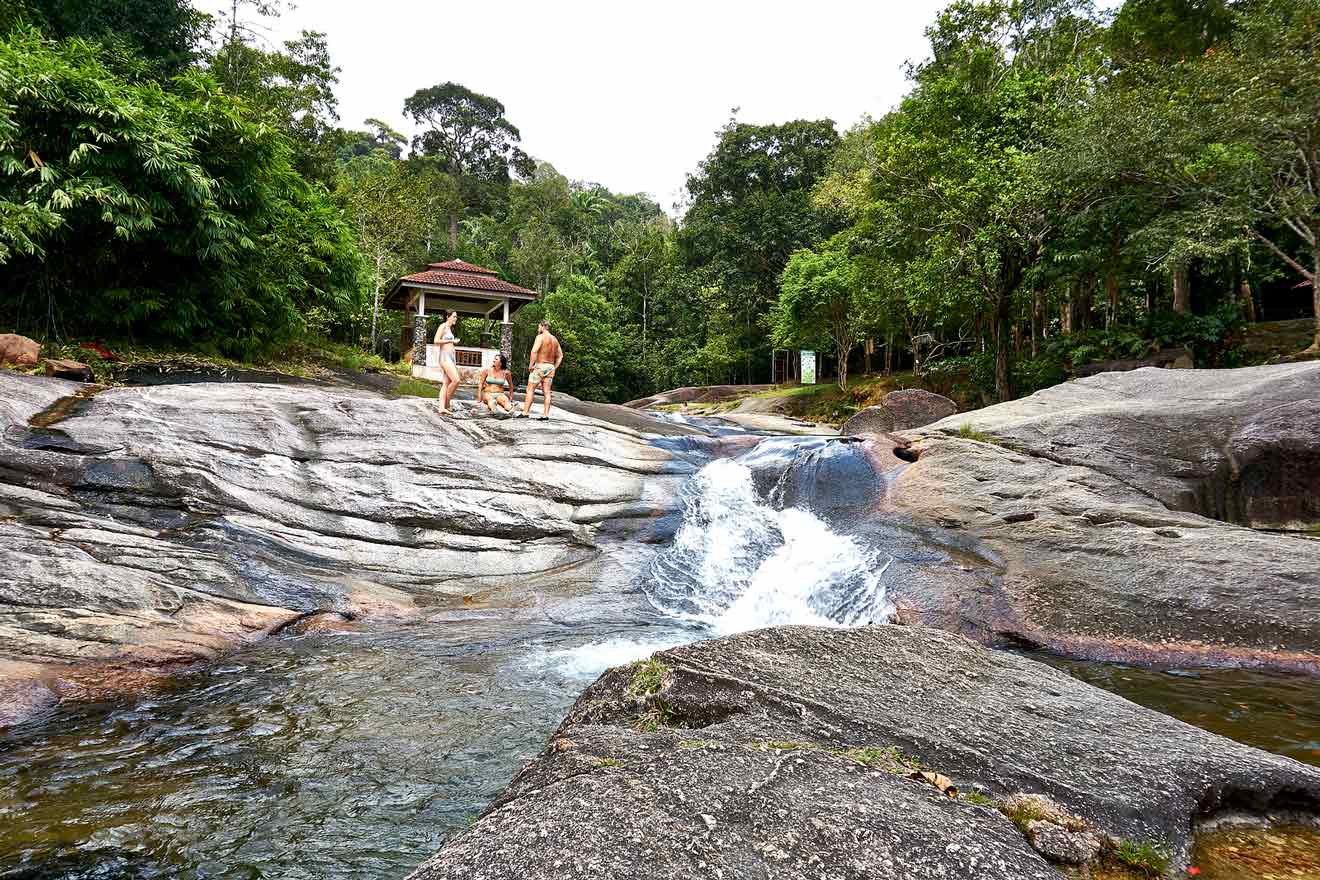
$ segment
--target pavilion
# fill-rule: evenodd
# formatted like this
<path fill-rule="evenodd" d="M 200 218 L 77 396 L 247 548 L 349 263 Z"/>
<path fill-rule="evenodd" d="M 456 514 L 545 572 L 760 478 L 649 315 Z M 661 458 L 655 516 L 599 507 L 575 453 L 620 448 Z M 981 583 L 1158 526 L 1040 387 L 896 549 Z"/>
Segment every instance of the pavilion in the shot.
<path fill-rule="evenodd" d="M 499 279 L 495 271 L 457 260 L 429 264 L 425 270 L 399 279 L 389 288 L 384 301 L 384 307 L 414 314 L 413 335 L 412 376 L 439 381 L 443 375 L 439 362 L 439 347 L 429 343 L 426 327 L 428 314 L 442 316 L 452 309 L 464 317 L 475 317 L 492 321 L 497 315 L 502 322 L 499 348 L 465 345 L 456 346 L 456 360 L 464 383 L 474 382 L 477 371 L 492 364 L 497 353 L 501 351 L 512 360 L 512 329 L 511 316 L 519 307 L 538 298 L 538 293 Z"/>

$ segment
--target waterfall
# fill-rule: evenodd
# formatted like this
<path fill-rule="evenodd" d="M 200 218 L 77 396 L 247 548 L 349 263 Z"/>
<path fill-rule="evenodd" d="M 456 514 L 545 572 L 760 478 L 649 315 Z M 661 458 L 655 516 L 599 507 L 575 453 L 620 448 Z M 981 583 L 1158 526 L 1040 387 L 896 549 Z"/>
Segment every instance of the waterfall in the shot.
<path fill-rule="evenodd" d="M 666 614 L 707 625 L 717 634 L 729 634 L 765 626 L 796 624 L 851 626 L 888 621 L 893 612 L 882 582 L 891 559 L 883 560 L 849 536 L 838 534 L 811 512 L 797 508 L 775 509 L 757 496 L 750 468 L 737 460 L 716 460 L 706 465 L 684 488 L 683 520 L 672 545 L 656 557 L 646 590 L 653 604 Z"/>

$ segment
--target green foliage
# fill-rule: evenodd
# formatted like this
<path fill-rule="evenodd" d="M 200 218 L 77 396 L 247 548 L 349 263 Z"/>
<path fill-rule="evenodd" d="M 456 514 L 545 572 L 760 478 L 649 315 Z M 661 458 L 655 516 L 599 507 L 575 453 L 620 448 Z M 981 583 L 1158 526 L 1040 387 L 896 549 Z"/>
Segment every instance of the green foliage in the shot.
<path fill-rule="evenodd" d="M 975 428 L 969 423 L 962 423 L 959 427 L 957 435 L 958 437 L 984 443 L 992 443 L 993 441 L 990 435 L 985 432 Z"/>
<path fill-rule="evenodd" d="M 969 791 L 961 792 L 959 796 L 961 800 L 974 805 L 989 808 L 995 808 L 996 802 L 993 798 L 978 791 L 970 790 Z"/>
<path fill-rule="evenodd" d="M 1115 860 L 1147 877 L 1162 877 L 1169 867 L 1169 857 L 1154 844 L 1147 842 L 1137 842 L 1127 839 L 1122 839 L 1115 844 L 1109 853 Z"/>
<path fill-rule="evenodd" d="M 777 300 L 781 272 L 794 252 L 817 242 L 824 230 L 811 202 L 811 190 L 825 172 L 839 139 L 831 120 L 800 120 L 780 125 L 754 125 L 732 121 L 721 130 L 717 146 L 686 183 L 690 201 L 678 239 L 688 268 L 703 270 L 718 288 L 738 327 L 737 339 L 724 344 L 745 352 L 744 381 L 767 370 L 769 351 L 761 320 Z"/>
<path fill-rule="evenodd" d="M 671 668 L 664 662 L 656 658 L 650 658 L 645 660 L 637 661 L 631 665 L 632 676 L 626 688 L 626 693 L 632 697 L 641 697 L 656 694 L 664 688 L 672 672 Z"/>
<path fill-rule="evenodd" d="M 0 257 L 11 292 L 6 318 L 21 326 L 51 315 L 62 329 L 95 328 L 138 337 L 180 341 L 208 339 L 229 353 L 248 353 L 303 329 L 305 312 L 318 306 L 337 316 L 351 311 L 359 258 L 349 230 L 325 192 L 308 184 L 293 170 L 288 140 L 247 117 L 241 104 L 226 97 L 209 78 L 191 71 L 176 79 L 169 92 L 153 81 L 126 81 L 105 67 L 98 48 L 77 40 L 54 44 L 31 32 L 19 32 L 0 43 L 0 93 L 15 96 L 0 107 Z"/>
<path fill-rule="evenodd" d="M 143 73 L 163 79 L 180 73 L 193 62 L 196 48 L 202 41 L 208 24 L 207 17 L 193 8 L 186 0 L 25 0 L 14 11 L 14 21 L 6 22 L 0 13 L 0 36 L 10 32 L 20 18 L 40 29 L 46 37 L 59 40 L 75 37 L 104 42 L 117 49 L 118 68 L 133 66 L 130 58 L 141 62 Z"/>

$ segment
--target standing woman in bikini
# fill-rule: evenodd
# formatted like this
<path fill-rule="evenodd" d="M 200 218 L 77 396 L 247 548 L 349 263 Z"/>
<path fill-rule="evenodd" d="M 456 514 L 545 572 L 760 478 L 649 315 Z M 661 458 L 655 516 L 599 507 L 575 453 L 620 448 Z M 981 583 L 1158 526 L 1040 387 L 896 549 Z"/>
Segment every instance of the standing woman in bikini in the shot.
<path fill-rule="evenodd" d="M 460 376 L 456 363 L 456 345 L 459 340 L 453 333 L 453 329 L 458 319 L 458 313 L 451 310 L 435 335 L 435 344 L 440 345 L 440 365 L 445 377 L 440 397 L 439 414 L 452 414 L 450 403 L 460 383 Z"/>

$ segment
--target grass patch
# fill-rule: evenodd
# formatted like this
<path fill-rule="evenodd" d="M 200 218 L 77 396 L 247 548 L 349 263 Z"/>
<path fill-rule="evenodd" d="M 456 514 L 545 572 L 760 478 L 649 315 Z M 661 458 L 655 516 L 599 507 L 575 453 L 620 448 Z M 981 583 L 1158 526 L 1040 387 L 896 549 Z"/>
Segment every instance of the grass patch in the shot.
<path fill-rule="evenodd" d="M 997 807 L 995 799 L 978 791 L 974 791 L 961 792 L 960 799 L 968 803 L 979 806 L 991 808 Z"/>
<path fill-rule="evenodd" d="M 593 757 L 592 761 L 595 766 L 599 768 L 617 768 L 623 766 L 621 761 L 615 758 L 601 757 Z"/>
<path fill-rule="evenodd" d="M 787 741 L 757 741 L 750 744 L 753 747 L 767 750 L 780 751 L 811 750 L 819 748 L 816 744 L 807 742 Z"/>
<path fill-rule="evenodd" d="M 959 426 L 957 437 L 984 443 L 994 443 L 989 434 L 973 427 L 970 423 L 964 423 Z"/>
<path fill-rule="evenodd" d="M 1128 839 L 1124 839 L 1117 842 L 1110 851 L 1111 857 L 1120 864 L 1146 877 L 1161 877 L 1168 868 L 1169 860 L 1167 855 L 1153 844 L 1148 842 L 1139 843 Z"/>
<path fill-rule="evenodd" d="M 432 383 L 422 380 L 409 377 L 401 380 L 394 393 L 398 396 L 408 396 L 433 399 L 438 399 L 440 389 Z"/>
<path fill-rule="evenodd" d="M 915 759 L 903 753 L 895 747 L 863 747 L 831 751 L 834 755 L 848 759 L 873 769 L 878 769 L 893 773 L 909 773 L 920 769 L 920 763 Z"/>
<path fill-rule="evenodd" d="M 682 726 L 681 720 L 677 712 L 672 705 L 663 700 L 655 700 L 638 718 L 635 726 L 638 731 L 648 733 L 654 733 L 663 728 L 677 728 Z"/>
<path fill-rule="evenodd" d="M 658 693 L 665 687 L 668 682 L 671 671 L 670 667 L 661 660 L 654 658 L 645 659 L 631 664 L 632 676 L 626 688 L 627 695 L 634 697 L 642 697 Z"/>
<path fill-rule="evenodd" d="M 1030 823 L 1034 821 L 1047 820 L 1048 813 L 1043 806 L 1028 799 L 997 804 L 999 810 L 1021 831 L 1025 834 Z"/>

